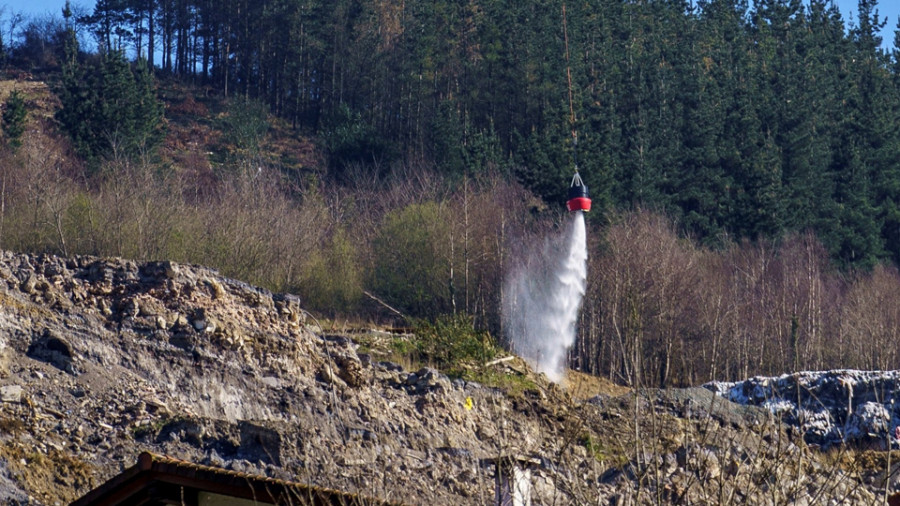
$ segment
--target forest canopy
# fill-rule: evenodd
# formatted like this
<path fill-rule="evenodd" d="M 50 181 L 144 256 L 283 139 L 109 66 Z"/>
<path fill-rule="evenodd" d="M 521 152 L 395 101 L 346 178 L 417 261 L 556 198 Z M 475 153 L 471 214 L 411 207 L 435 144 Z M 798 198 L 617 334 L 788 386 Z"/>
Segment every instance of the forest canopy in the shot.
<path fill-rule="evenodd" d="M 869 267 L 882 259 L 900 260 L 900 154 L 898 50 L 883 51 L 881 41 L 888 20 L 879 17 L 876 0 L 861 0 L 854 24 L 849 26 L 832 3 L 825 0 L 655 0 L 649 1 L 597 0 L 566 5 L 580 167 L 600 209 L 652 208 L 671 215 L 690 234 L 708 244 L 720 244 L 723 237 L 776 238 L 792 231 L 813 230 L 840 264 Z M 151 68 L 211 87 L 223 94 L 256 98 L 303 133 L 319 136 L 331 156 L 330 166 L 338 181 L 361 166 L 414 159 L 435 164 L 441 173 L 458 176 L 498 166 L 548 202 L 559 202 L 573 161 L 561 1 L 470 0 L 463 2 L 387 2 L 375 0 L 99 0 L 92 12 L 73 17 L 82 33 L 91 33 L 100 51 L 126 50 L 147 60 Z"/>

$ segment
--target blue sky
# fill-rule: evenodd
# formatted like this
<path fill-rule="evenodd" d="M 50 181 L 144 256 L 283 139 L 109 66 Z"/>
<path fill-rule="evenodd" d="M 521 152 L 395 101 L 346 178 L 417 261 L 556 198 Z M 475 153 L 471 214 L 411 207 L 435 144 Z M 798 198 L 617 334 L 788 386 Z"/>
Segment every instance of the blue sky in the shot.
<path fill-rule="evenodd" d="M 66 0 L 0 0 L 0 6 L 5 6 L 4 19 L 11 12 L 19 13 L 20 12 L 29 15 L 41 15 L 49 13 L 57 15 L 61 15 L 62 8 Z M 94 0 L 71 0 L 72 5 L 80 5 L 88 9 L 92 10 L 94 4 Z"/>
<path fill-rule="evenodd" d="M 6 6 L 3 18 L 9 15 L 10 11 L 15 12 L 20 12 L 30 15 L 51 13 L 59 15 L 65 0 L 0 0 L 0 6 Z M 888 16 L 888 22 L 882 33 L 886 48 L 892 46 L 894 35 L 900 10 L 900 0 L 879 0 L 878 10 L 881 17 Z M 835 4 L 839 7 L 847 24 L 855 22 L 858 0 L 834 0 Z M 80 5 L 92 11 L 94 0 L 71 0 L 73 5 Z"/>
<path fill-rule="evenodd" d="M 879 0 L 877 9 L 879 16 L 882 20 L 886 17 L 888 18 L 887 23 L 881 33 L 883 40 L 883 46 L 887 49 L 893 47 L 894 33 L 897 28 L 898 15 L 900 15 L 900 1 L 896 0 Z M 842 13 L 844 19 L 847 24 L 856 24 L 856 15 L 858 4 L 858 0 L 834 0 L 834 3 L 838 6 Z"/>

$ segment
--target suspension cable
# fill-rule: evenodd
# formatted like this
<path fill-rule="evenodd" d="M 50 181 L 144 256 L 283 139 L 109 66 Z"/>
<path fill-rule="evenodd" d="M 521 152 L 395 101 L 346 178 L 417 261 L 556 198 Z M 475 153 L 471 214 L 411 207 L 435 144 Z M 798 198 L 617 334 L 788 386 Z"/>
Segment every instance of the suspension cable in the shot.
<path fill-rule="evenodd" d="M 570 116 L 571 132 L 573 140 L 573 156 L 575 172 L 578 173 L 578 166 L 577 151 L 578 137 L 576 127 L 576 117 L 574 108 L 572 80 L 571 73 L 569 47 L 567 29 L 567 20 L 566 5 L 564 1 L 562 7 L 563 27 L 565 46 L 565 52 L 568 92 L 568 98 L 570 110 Z"/>

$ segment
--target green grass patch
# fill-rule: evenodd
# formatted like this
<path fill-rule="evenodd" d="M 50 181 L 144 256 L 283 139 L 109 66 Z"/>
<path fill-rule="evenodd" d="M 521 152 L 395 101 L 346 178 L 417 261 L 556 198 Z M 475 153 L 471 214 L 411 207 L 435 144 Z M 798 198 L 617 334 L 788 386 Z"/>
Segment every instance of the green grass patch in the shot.
<path fill-rule="evenodd" d="M 488 332 L 475 329 L 473 320 L 470 316 L 462 314 L 440 316 L 433 321 L 420 321 L 416 326 L 415 339 L 414 343 L 421 358 L 425 361 L 433 362 L 442 369 L 451 370 L 473 364 L 480 365 L 497 356 L 499 349 L 494 339 Z"/>
<path fill-rule="evenodd" d="M 622 452 L 609 448 L 591 434 L 585 433 L 579 439 L 579 444 L 583 446 L 593 458 L 602 463 L 610 463 L 618 467 L 624 466 L 628 462 L 628 458 Z"/>
<path fill-rule="evenodd" d="M 530 379 L 524 375 L 519 373 L 509 373 L 489 368 L 482 369 L 458 370 L 452 370 L 447 374 L 453 377 L 459 377 L 468 381 L 473 381 L 488 387 L 501 389 L 506 395 L 512 397 L 523 397 L 526 392 L 539 390 L 538 385 Z"/>

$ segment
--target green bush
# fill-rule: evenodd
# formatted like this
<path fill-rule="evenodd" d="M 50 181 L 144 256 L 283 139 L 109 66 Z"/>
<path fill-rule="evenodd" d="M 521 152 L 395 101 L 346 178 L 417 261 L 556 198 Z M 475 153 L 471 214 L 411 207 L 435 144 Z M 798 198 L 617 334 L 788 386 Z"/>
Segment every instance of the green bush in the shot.
<path fill-rule="evenodd" d="M 343 229 L 337 229 L 324 247 L 312 253 L 306 263 L 300 285 L 300 290 L 307 305 L 314 310 L 336 314 L 350 314 L 356 309 L 362 295 L 362 271 L 358 263 L 355 246 L 348 238 Z"/>
<path fill-rule="evenodd" d="M 432 317 L 450 311 L 450 291 L 449 224 L 444 212 L 437 203 L 428 202 L 420 204 L 413 204 L 390 213 L 385 217 L 373 245 L 375 266 L 370 284 L 378 295 L 408 316 L 417 317 Z"/>
<path fill-rule="evenodd" d="M 24 99 L 17 89 L 11 92 L 2 114 L 2 124 L 3 130 L 7 137 L 9 145 L 13 148 L 18 148 L 21 144 L 21 138 L 25 131 L 27 111 Z"/>
<path fill-rule="evenodd" d="M 268 119 L 268 107 L 262 102 L 258 100 L 236 97 L 229 101 L 226 115 L 223 120 L 222 128 L 226 136 L 226 141 L 234 147 L 239 163 L 249 164 L 258 157 L 261 145 L 270 126 Z"/>
<path fill-rule="evenodd" d="M 481 364 L 491 359 L 497 355 L 498 349 L 494 339 L 489 333 L 475 329 L 472 317 L 462 314 L 440 316 L 433 321 L 422 321 L 418 323 L 416 330 L 416 341 L 418 350 L 423 359 L 433 362 L 443 368 L 452 370 L 464 365 L 474 363 Z"/>

